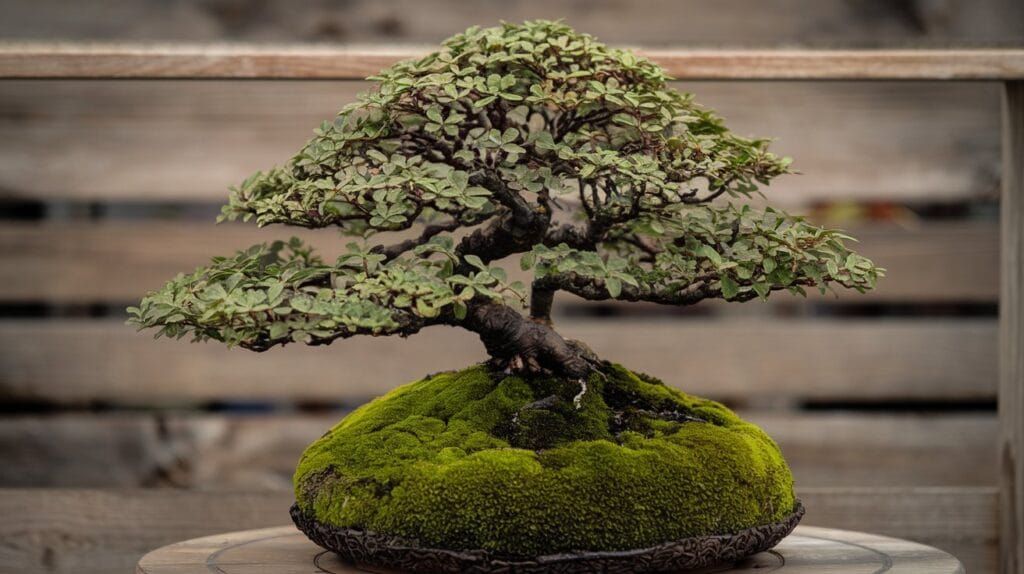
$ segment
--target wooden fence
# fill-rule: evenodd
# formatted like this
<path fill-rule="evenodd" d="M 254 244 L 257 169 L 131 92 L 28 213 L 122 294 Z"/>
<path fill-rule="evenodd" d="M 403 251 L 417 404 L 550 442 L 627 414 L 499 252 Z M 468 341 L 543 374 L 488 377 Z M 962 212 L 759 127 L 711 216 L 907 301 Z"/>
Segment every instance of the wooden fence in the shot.
<path fill-rule="evenodd" d="M 0 47 L 0 198 L 29 216 L 0 223 L 0 305 L 11 310 L 0 322 L 0 395 L 9 407 L 0 419 L 0 571 L 125 572 L 143 551 L 181 538 L 286 522 L 288 475 L 299 451 L 346 408 L 421 374 L 466 364 L 484 356 L 474 337 L 445 328 L 403 341 L 353 339 L 326 349 L 289 348 L 260 355 L 151 339 L 123 326 L 114 311 L 177 272 L 202 263 L 209 256 L 291 232 L 204 223 L 227 185 L 288 156 L 313 126 L 365 86 L 360 78 L 421 50 L 345 50 L 328 48 L 13 44 Z M 878 291 L 864 298 L 774 299 L 769 305 L 704 305 L 683 314 L 641 306 L 629 313 L 605 307 L 600 321 L 569 297 L 560 306 L 559 324 L 609 358 L 646 369 L 687 390 L 728 401 L 776 437 L 794 468 L 811 524 L 875 531 L 931 543 L 957 554 L 974 571 L 1017 572 L 1024 564 L 1024 367 L 1021 290 L 1024 246 L 1024 50 L 969 51 L 707 52 L 646 51 L 703 100 L 752 133 L 783 135 L 779 145 L 808 174 L 769 191 L 769 196 L 798 209 L 817 202 L 868 201 L 900 206 L 936 200 L 983 207 L 1001 180 L 1001 219 L 859 221 L 850 232 L 863 238 L 862 251 L 890 271 Z M 883 318 L 846 316 L 853 305 L 986 306 L 998 301 L 1001 317 L 930 314 Z M 345 242 L 330 233 L 302 233 L 329 254 Z M 906 404 L 931 408 L 928 415 L 899 409 Z M 999 421 L 988 409 L 999 396 Z M 189 490 L 137 488 L 182 485 Z"/>

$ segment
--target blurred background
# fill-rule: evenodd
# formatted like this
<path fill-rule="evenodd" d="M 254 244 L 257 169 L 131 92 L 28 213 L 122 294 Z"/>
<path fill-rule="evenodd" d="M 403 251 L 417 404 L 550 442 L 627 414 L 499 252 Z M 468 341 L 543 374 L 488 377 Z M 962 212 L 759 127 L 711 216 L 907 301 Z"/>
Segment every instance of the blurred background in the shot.
<path fill-rule="evenodd" d="M 288 347 L 262 354 L 151 338 L 123 325 L 124 308 L 177 273 L 204 263 L 211 256 L 294 234 L 309 239 L 329 257 L 347 241 L 333 233 L 212 223 L 229 188 L 253 172 L 287 160 L 310 137 L 312 129 L 368 86 L 361 82 L 291 81 L 3 81 L 0 94 L 0 509 L 0 572 L 128 572 L 142 551 L 186 537 L 285 522 L 292 470 L 301 450 L 351 408 L 401 383 L 485 357 L 473 335 L 439 327 L 407 340 L 357 338 L 325 348 Z M 994 526 L 974 527 L 970 508 L 953 522 L 936 508 L 932 528 L 909 533 L 857 513 L 864 492 L 942 492 L 981 493 L 995 485 L 1000 87 L 994 82 L 688 82 L 677 85 L 724 115 L 739 134 L 776 137 L 776 152 L 793 157 L 802 175 L 784 177 L 765 191 L 769 201 L 860 237 L 860 250 L 889 271 L 873 294 L 795 298 L 781 293 L 766 303 L 708 303 L 686 308 L 591 304 L 560 294 L 555 319 L 565 334 L 583 339 L 604 356 L 657 376 L 686 391 L 722 400 L 768 431 L 780 444 L 806 497 L 825 487 L 849 495 L 847 502 L 811 505 L 810 523 L 886 531 L 931 543 L 957 554 L 973 573 L 995 570 Z M 319 0 L 0 0 L 0 40 L 311 43 L 432 45 L 470 25 L 558 17 L 610 44 L 666 48 L 894 48 L 1021 47 L 1024 43 L 1024 3 L 1014 0 L 503 0 Z M 117 523 L 121 527 L 85 534 L 91 526 Z M 991 506 L 992 497 L 959 498 Z"/>

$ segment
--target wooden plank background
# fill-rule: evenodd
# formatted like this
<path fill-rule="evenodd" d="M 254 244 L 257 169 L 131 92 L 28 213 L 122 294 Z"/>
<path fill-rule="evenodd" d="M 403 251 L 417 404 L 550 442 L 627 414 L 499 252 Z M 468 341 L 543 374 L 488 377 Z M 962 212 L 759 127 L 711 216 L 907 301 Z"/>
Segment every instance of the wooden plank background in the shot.
<path fill-rule="evenodd" d="M 464 365 L 484 356 L 473 336 L 444 328 L 404 341 L 357 339 L 318 349 L 296 347 L 259 354 L 152 339 L 121 324 L 118 308 L 211 255 L 294 233 L 292 229 L 210 224 L 228 186 L 293 154 L 317 125 L 368 86 L 362 82 L 0 80 L 0 461 L 0 572 L 127 572 L 145 550 L 184 538 L 286 522 L 289 474 L 299 451 L 352 405 L 425 373 Z M 723 114 L 740 134 L 777 136 L 776 150 L 794 157 L 802 175 L 783 178 L 767 192 L 771 202 L 847 229 L 863 239 L 860 249 L 891 271 L 875 293 L 862 297 L 773 298 L 772 304 L 707 304 L 680 314 L 643 306 L 588 306 L 560 296 L 558 323 L 610 357 L 661 376 L 686 390 L 725 399 L 778 440 L 792 466 L 812 524 L 873 531 L 932 544 L 956 554 L 972 572 L 994 572 L 996 561 L 996 321 L 993 311 L 999 294 L 997 203 L 1000 175 L 999 86 L 989 82 L 684 82 L 677 84 Z M 1020 54 L 992 56 L 991 47 L 1024 47 L 1024 4 L 1013 0 L 884 2 L 604 0 L 581 7 L 571 0 L 517 0 L 500 4 L 442 0 L 350 0 L 341 8 L 332 0 L 238 2 L 231 0 L 103 0 L 72 6 L 60 0 L 40 0 L 5 7 L 0 27 L 0 72 L 42 74 L 246 75 L 347 77 L 371 72 L 415 45 L 428 45 L 472 24 L 557 16 L 613 44 L 642 44 L 684 78 L 734 78 L 738 74 L 783 77 L 981 77 L 1020 73 Z M 122 52 L 89 64 L 74 55 L 102 48 L 54 46 L 54 38 L 111 43 L 160 41 L 175 44 L 171 59 L 143 64 Z M 337 43 L 289 49 L 285 57 L 258 58 L 266 42 L 360 42 L 371 60 L 337 58 Z M 12 41 L 47 41 L 54 69 L 12 55 Z M 857 69 L 853 49 L 888 49 L 887 60 Z M 345 242 L 329 232 L 300 234 L 331 254 Z M 905 48 L 978 48 L 956 59 L 947 52 L 907 56 Z M 181 41 L 219 44 L 217 58 L 199 57 Z M 836 51 L 822 55 L 794 54 L 791 49 L 812 46 Z M 727 49 L 728 53 L 678 52 L 679 47 Z M 765 47 L 776 51 L 756 58 L 744 49 Z"/>
<path fill-rule="evenodd" d="M 173 275 L 207 263 L 213 254 L 229 254 L 254 244 L 297 235 L 316 248 L 328 261 L 342 252 L 346 243 L 352 240 L 329 230 L 315 232 L 278 226 L 259 229 L 249 225 L 212 225 L 209 221 L 195 222 L 114 220 L 94 222 L 6 222 L 0 229 L 0 291 L 0 301 L 45 301 L 64 304 L 106 302 L 120 304 L 134 301 L 145 292 L 157 289 Z M 840 296 L 811 293 L 812 299 L 830 303 L 861 303 L 865 301 L 992 302 L 998 297 L 998 228 L 993 222 L 953 222 L 871 223 L 852 227 L 846 230 L 858 239 L 857 250 L 889 271 L 877 289 L 863 296 L 843 292 Z M 512 278 L 528 282 L 528 274 L 519 270 L 517 256 L 506 262 Z M 769 298 L 770 303 L 799 304 L 802 299 L 781 293 Z M 558 298 L 562 302 L 576 301 L 570 294 Z M 386 236 L 378 241 L 391 242 Z"/>
<path fill-rule="evenodd" d="M 16 488 L 44 484 L 59 487 L 121 487 L 152 486 L 246 490 L 289 490 L 298 454 L 340 418 L 345 411 L 274 414 L 195 413 L 181 410 L 172 412 L 65 413 L 56 415 L 25 415 L 0 419 L 0 484 Z M 996 451 L 991 447 L 996 439 L 996 421 L 992 413 L 902 413 L 816 412 L 798 413 L 746 409 L 739 413 L 764 429 L 776 440 L 793 469 L 798 486 L 991 486 L 995 484 Z"/>
<path fill-rule="evenodd" d="M 221 203 L 228 187 L 240 183 L 254 171 L 282 163 L 298 151 L 323 119 L 330 118 L 367 85 L 355 82 L 294 83 L 268 82 L 156 82 L 4 81 L 0 90 L 0 197 L 7 200 L 159 202 L 192 201 Z M 738 134 L 775 137 L 778 153 L 791 156 L 802 175 L 782 177 L 765 191 L 771 203 L 798 208 L 819 201 L 871 201 L 902 202 L 994 200 L 998 194 L 999 142 L 999 93 L 997 85 L 982 83 L 707 83 L 684 83 L 678 87 L 695 92 L 698 101 L 721 112 Z"/>
<path fill-rule="evenodd" d="M 564 320 L 556 324 L 564 335 L 585 341 L 605 358 L 644 370 L 690 392 L 739 403 L 798 404 L 801 400 L 849 401 L 922 400 L 927 401 L 994 400 L 996 385 L 996 322 L 990 319 L 824 320 L 812 319 Z M 0 392 L 9 399 L 86 405 L 91 401 L 129 405 L 197 403 L 220 400 L 359 402 L 426 374 L 468 365 L 485 359 L 484 349 L 473 334 L 449 327 L 433 327 L 410 339 L 358 337 L 325 348 L 293 346 L 258 354 L 211 344 L 193 345 L 186 340 L 154 342 L 113 320 L 11 320 L 0 322 Z"/>
<path fill-rule="evenodd" d="M 256 2 L 193 0 L 92 0 L 88 5 L 71 7 L 61 0 L 37 0 L 9 5 L 0 24 L 0 37 L 18 39 L 124 40 L 389 43 L 402 42 L 434 45 L 445 38 L 472 25 L 493 25 L 500 21 L 516 22 L 533 18 L 564 19 L 570 24 L 609 43 L 665 47 L 743 47 L 862 48 L 905 47 L 923 48 L 1020 46 L 1024 37 L 1024 6 L 1014 0 L 964 0 L 920 1 L 864 0 L 856 2 L 823 2 L 816 0 L 721 0 L 711 3 L 701 0 L 605 0 L 583 4 L 572 0 L 516 0 L 498 3 L 457 0 L 347 0 L 343 5 L 331 0 L 308 0 L 298 9 L 291 0 L 263 0 Z"/>

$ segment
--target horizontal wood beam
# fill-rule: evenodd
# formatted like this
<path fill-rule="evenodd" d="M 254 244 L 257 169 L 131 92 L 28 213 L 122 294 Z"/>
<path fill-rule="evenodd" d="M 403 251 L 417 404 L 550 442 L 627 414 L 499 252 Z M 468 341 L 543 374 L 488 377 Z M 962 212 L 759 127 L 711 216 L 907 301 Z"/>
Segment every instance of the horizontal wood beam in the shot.
<path fill-rule="evenodd" d="M 997 376 L 995 319 L 853 320 L 750 320 L 746 319 L 564 320 L 556 325 L 566 336 L 584 341 L 606 358 L 659 377 L 688 392 L 743 403 L 786 403 L 794 401 L 993 400 Z M 473 334 L 449 327 L 433 327 L 409 339 L 357 337 L 324 348 L 295 345 L 258 354 L 214 344 L 191 345 L 187 341 L 157 340 L 112 320 L 11 320 L 0 322 L 0 398 L 64 403 L 167 404 L 227 400 L 360 402 L 429 373 L 463 367 L 486 358 L 482 345 Z"/>
<path fill-rule="evenodd" d="M 363 47 L 103 44 L 14 43 L 0 46 L 0 78 L 109 78 L 160 79 L 185 78 L 222 79 L 362 79 L 397 61 L 425 55 L 430 49 L 415 47 Z M 678 79 L 693 80 L 1003 80 L 1024 78 L 1024 49 L 926 50 L 901 50 L 755 51 L 747 50 L 701 51 L 638 49 L 639 53 L 649 57 Z"/>
<path fill-rule="evenodd" d="M 0 88 L 0 201 L 224 202 L 229 189 L 255 172 L 286 161 L 309 140 L 312 129 L 370 86 L 366 82 L 96 81 L 52 81 L 10 80 Z M 999 86 L 981 82 L 816 83 L 798 82 L 747 83 L 709 82 L 676 86 L 693 92 L 697 101 L 721 113 L 735 134 L 774 137 L 773 152 L 794 158 L 799 174 L 780 178 L 763 190 L 772 205 L 789 207 L 838 202 L 945 202 L 994 201 L 999 173 Z"/>
<path fill-rule="evenodd" d="M 175 542 L 222 532 L 289 524 L 287 510 L 294 497 L 289 491 L 195 491 L 148 489 L 36 489 L 0 489 L 0 563 L 16 572 L 46 572 L 50 574 L 106 574 L 131 571 L 138 559 L 150 550 Z M 907 539 L 935 546 L 957 556 L 970 572 L 993 572 L 996 552 L 996 490 L 987 488 L 798 488 L 798 494 L 808 509 L 803 524 L 865 531 Z"/>
<path fill-rule="evenodd" d="M 227 255 L 257 243 L 298 236 L 310 243 L 329 261 L 341 253 L 351 238 L 340 237 L 335 230 L 310 231 L 280 226 L 260 229 L 252 225 L 216 225 L 193 222 L 116 221 L 92 223 L 44 223 L 6 222 L 0 229 L 0 302 L 23 301 L 57 303 L 130 303 L 177 274 L 207 263 L 212 255 Z M 998 227 L 993 223 L 931 223 L 906 227 L 894 224 L 861 225 L 847 230 L 860 240 L 853 248 L 887 269 L 887 276 L 879 282 L 878 288 L 862 297 L 854 292 L 811 296 L 811 300 L 847 304 L 884 301 L 922 303 L 947 302 L 994 302 L 998 299 L 999 266 Z M 514 279 L 530 281 L 529 274 L 520 270 L 517 256 L 505 264 Z M 800 304 L 804 300 L 781 292 L 768 299 L 770 303 Z M 576 301 L 573 297 L 566 295 L 559 302 Z M 631 303 L 623 308 L 637 308 Z"/>
<path fill-rule="evenodd" d="M 72 413 L 29 415 L 0 418 L 0 485 L 11 487 L 122 487 L 167 486 L 204 489 L 221 488 L 239 489 L 266 488 L 289 490 L 298 454 L 345 415 L 341 410 L 322 414 L 208 414 L 163 411 L 157 412 Z M 994 486 L 996 481 L 996 413 L 948 413 L 944 414 L 827 412 L 802 413 L 746 410 L 739 414 L 764 429 L 779 445 L 800 486 Z"/>

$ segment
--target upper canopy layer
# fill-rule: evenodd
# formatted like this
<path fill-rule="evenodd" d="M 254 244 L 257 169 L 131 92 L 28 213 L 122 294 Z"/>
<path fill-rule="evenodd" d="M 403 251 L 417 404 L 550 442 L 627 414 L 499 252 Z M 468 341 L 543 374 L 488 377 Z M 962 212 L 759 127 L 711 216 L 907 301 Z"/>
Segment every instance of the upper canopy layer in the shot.
<path fill-rule="evenodd" d="M 349 233 L 407 228 L 419 219 L 443 214 L 467 224 L 477 223 L 503 208 L 519 210 L 518 197 L 542 196 L 543 203 L 568 194 L 581 203 L 587 217 L 606 224 L 681 203 L 695 203 L 724 194 L 748 194 L 771 178 L 787 171 L 788 162 L 767 152 L 767 140 L 742 138 L 728 132 L 718 117 L 667 85 L 668 76 L 656 65 L 627 51 L 609 48 L 559 23 L 541 21 L 483 29 L 475 28 L 449 39 L 441 50 L 419 60 L 400 62 L 373 79 L 380 83 L 319 128 L 311 141 L 283 167 L 254 175 L 234 191 L 223 217 L 315 227 L 337 225 Z"/>

